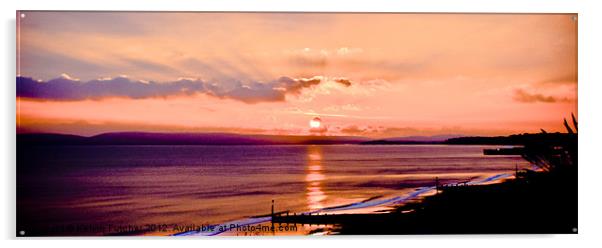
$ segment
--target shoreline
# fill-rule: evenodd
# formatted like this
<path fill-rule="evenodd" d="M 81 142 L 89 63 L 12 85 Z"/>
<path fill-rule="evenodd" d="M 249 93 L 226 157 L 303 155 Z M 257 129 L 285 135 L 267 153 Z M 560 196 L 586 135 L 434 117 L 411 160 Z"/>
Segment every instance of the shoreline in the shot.
<path fill-rule="evenodd" d="M 329 224 L 337 226 L 333 231 L 343 235 L 406 234 L 577 234 L 577 221 L 576 168 L 567 171 L 553 172 L 525 170 L 519 171 L 516 178 L 500 178 L 501 181 L 495 183 L 487 182 L 483 184 L 465 184 L 461 186 L 442 186 L 436 194 L 426 196 L 421 199 L 415 198 L 405 204 L 396 206 L 393 211 L 386 213 L 376 213 L 300 216 L 279 216 L 274 219 L 276 223 L 318 224 Z M 568 182 L 568 186 L 558 182 Z"/>
<path fill-rule="evenodd" d="M 435 192 L 437 186 L 429 186 L 427 187 L 420 187 L 411 189 L 411 192 L 403 195 L 392 197 L 376 196 L 354 203 L 337 206 L 333 206 L 311 211 L 306 211 L 299 213 L 293 213 L 297 216 L 293 217 L 288 211 L 281 211 L 272 217 L 270 214 L 253 217 L 234 220 L 221 224 L 211 225 L 214 227 L 221 227 L 219 226 L 229 227 L 232 225 L 250 226 L 267 223 L 272 223 L 281 224 L 287 222 L 279 222 L 284 218 L 323 218 L 323 216 L 347 215 L 353 218 L 360 216 L 385 215 L 389 214 L 402 204 L 406 204 L 412 201 L 421 201 Z M 474 180 L 466 183 L 472 185 L 493 184 L 498 183 L 507 178 L 512 177 L 512 175 L 507 173 L 503 173 Z M 209 232 L 195 231 L 187 231 L 168 235 L 171 236 L 218 236 L 233 231 L 231 230 L 218 230 Z M 348 214 L 344 213 L 338 214 L 337 213 L 353 210 L 372 209 L 375 208 L 386 208 L 390 210 L 370 211 L 361 211 L 357 213 Z M 321 223 L 321 225 L 332 225 L 327 223 Z M 287 213 L 286 217 L 283 213 Z M 306 235 L 311 235 L 311 232 Z"/>

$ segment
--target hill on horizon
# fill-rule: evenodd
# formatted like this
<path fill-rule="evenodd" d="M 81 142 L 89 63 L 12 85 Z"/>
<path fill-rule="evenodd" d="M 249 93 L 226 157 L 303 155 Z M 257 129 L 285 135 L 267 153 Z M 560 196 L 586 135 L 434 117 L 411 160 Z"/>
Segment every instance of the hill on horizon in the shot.
<path fill-rule="evenodd" d="M 87 137 L 83 136 L 67 134 L 45 133 L 25 133 L 17 134 L 17 144 L 22 145 L 26 144 L 39 145 L 270 145 L 303 144 L 367 144 L 384 140 L 397 143 L 401 142 L 414 143 L 440 143 L 450 138 L 463 137 L 458 135 L 416 136 L 398 137 L 382 139 L 374 139 L 358 136 L 318 136 L 312 135 L 308 136 L 300 135 L 255 135 L 224 133 L 166 133 L 144 132 L 110 132 Z"/>
<path fill-rule="evenodd" d="M 442 143 L 450 139 L 458 138 L 462 137 L 466 137 L 466 135 L 452 134 L 448 134 L 444 135 L 422 136 L 409 136 L 395 137 L 372 140 L 363 143 L 368 144 L 421 144 L 421 143 L 425 144 Z"/>

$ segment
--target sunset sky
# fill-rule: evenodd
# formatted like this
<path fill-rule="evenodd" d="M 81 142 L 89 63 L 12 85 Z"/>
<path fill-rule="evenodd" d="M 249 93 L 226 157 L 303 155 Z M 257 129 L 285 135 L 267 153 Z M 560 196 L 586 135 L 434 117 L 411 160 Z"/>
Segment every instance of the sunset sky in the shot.
<path fill-rule="evenodd" d="M 109 12 L 20 12 L 18 17 L 17 132 L 48 132 L 87 135 L 116 131 L 197 132 L 229 132 L 255 134 L 312 134 L 308 123 L 317 116 L 322 120 L 321 135 L 353 135 L 373 137 L 450 134 L 481 135 L 505 135 L 515 133 L 563 130 L 562 119 L 577 111 L 577 23 L 575 14 L 357 14 L 307 13 L 161 13 Z"/>

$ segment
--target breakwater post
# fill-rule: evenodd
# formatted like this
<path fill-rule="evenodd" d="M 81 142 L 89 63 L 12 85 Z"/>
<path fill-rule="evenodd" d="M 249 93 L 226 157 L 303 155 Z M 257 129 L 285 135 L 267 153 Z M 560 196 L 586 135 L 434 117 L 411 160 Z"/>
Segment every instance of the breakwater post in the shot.
<path fill-rule="evenodd" d="M 274 218 L 274 201 L 272 198 L 271 213 L 271 230 L 273 235 L 275 234 L 274 231 L 275 233 Z"/>

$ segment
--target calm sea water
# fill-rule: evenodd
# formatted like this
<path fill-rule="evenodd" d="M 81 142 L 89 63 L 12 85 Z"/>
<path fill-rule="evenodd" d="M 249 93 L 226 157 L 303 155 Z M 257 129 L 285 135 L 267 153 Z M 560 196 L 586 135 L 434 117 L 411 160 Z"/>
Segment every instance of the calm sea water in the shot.
<path fill-rule="evenodd" d="M 170 224 L 185 225 L 217 224 L 246 217 L 271 213 L 271 201 L 275 200 L 276 211 L 288 210 L 296 212 L 313 210 L 361 201 L 372 197 L 401 195 L 421 186 L 433 186 L 435 176 L 443 183 L 466 181 L 505 172 L 513 172 L 516 164 L 521 168 L 528 168 L 528 163 L 518 156 L 484 156 L 481 151 L 489 146 L 403 145 L 362 145 L 287 146 L 89 146 L 19 147 L 17 161 L 17 224 L 19 229 L 32 230 L 38 234 L 61 235 L 107 235 L 107 229 L 98 229 L 111 225 L 111 233 L 126 225 L 136 226 Z"/>

